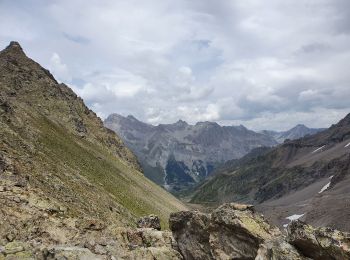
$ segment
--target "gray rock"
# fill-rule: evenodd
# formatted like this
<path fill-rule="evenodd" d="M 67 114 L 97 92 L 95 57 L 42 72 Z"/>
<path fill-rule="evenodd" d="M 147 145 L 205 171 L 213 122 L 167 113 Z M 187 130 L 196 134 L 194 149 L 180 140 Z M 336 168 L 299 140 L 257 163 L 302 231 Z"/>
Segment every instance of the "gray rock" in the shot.
<path fill-rule="evenodd" d="M 181 211 L 183 212 L 174 213 L 170 215 L 169 224 L 172 231 L 174 237 L 177 242 L 179 251 L 180 251 L 182 256 L 186 259 L 201 259 L 205 260 L 214 258 L 211 252 L 211 246 L 209 242 L 210 234 L 208 230 L 210 222 L 210 215 L 208 214 L 201 213 L 197 211 Z"/>
<path fill-rule="evenodd" d="M 285 241 L 281 238 L 277 238 L 276 240 L 266 242 L 266 243 L 260 245 L 259 249 L 255 258 L 255 260 L 268 260 L 266 259 L 273 260 L 298 260 L 309 259 L 300 254 L 294 247 Z"/>
<path fill-rule="evenodd" d="M 140 218 L 137 222 L 137 227 L 140 228 L 152 228 L 157 230 L 161 230 L 161 226 L 159 217 L 155 215 L 148 215 L 150 216 L 145 216 Z"/>
<path fill-rule="evenodd" d="M 350 233 L 341 232 L 330 228 L 315 228 L 300 221 L 295 221 L 288 225 L 288 242 L 293 245 L 304 255 L 313 259 L 335 260 L 339 260 L 350 259 Z"/>

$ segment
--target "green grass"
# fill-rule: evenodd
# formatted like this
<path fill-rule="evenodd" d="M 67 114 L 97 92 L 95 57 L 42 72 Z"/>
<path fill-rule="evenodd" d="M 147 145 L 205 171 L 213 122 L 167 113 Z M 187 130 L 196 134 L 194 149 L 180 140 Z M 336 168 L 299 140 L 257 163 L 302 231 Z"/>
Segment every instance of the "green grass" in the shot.
<path fill-rule="evenodd" d="M 121 205 L 136 216 L 140 216 L 152 214 L 156 214 L 160 216 L 163 227 L 167 227 L 167 223 L 170 212 L 177 211 L 185 208 L 176 199 L 161 188 L 157 186 L 146 178 L 139 172 L 131 168 L 115 156 L 108 150 L 94 144 L 85 139 L 67 132 L 64 128 L 59 126 L 45 118 L 39 118 L 35 123 L 41 132 L 39 141 L 42 151 L 46 160 L 50 160 L 49 164 L 55 172 L 59 171 L 60 165 L 64 165 L 85 177 L 91 183 L 95 185 L 103 192 L 107 192 Z M 59 177 L 65 182 L 69 182 L 69 177 L 63 175 Z M 75 190 L 77 194 L 84 194 L 85 190 Z M 75 185 L 75 189 L 79 189 L 79 186 Z M 98 208 L 99 204 L 94 206 Z M 91 201 L 92 204 L 96 203 Z"/>

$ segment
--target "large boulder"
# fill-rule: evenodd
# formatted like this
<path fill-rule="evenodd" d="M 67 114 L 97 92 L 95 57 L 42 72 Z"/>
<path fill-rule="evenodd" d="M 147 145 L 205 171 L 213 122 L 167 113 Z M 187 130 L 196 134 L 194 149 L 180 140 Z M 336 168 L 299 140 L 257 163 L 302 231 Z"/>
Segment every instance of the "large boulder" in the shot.
<path fill-rule="evenodd" d="M 272 226 L 260 215 L 254 212 L 254 208 L 250 206 L 232 203 L 225 204 L 215 210 L 210 214 L 206 214 L 196 211 L 188 212 L 180 212 L 171 214 L 169 222 L 174 237 L 178 244 L 178 249 L 185 259 L 279 259 L 304 259 L 293 246 L 287 243 L 278 228 Z"/>
<path fill-rule="evenodd" d="M 201 259 L 205 260 L 209 259 L 213 259 L 211 252 L 211 247 L 209 242 L 209 238 L 210 234 L 208 229 L 210 224 L 210 215 L 202 213 L 198 211 L 183 211 L 171 214 L 169 221 L 169 226 L 173 233 L 174 239 L 177 241 L 178 249 L 183 257 L 186 259 Z"/>
<path fill-rule="evenodd" d="M 332 260 L 339 260 L 350 259 L 350 233 L 345 233 L 329 228 L 315 228 L 300 221 L 293 221 L 288 227 L 288 235 L 287 239 L 289 243 L 293 245 L 304 255 L 313 259 Z"/>
<path fill-rule="evenodd" d="M 266 241 L 271 240 L 281 234 L 278 229 L 269 225 L 262 216 L 254 212 L 253 208 L 245 207 L 237 207 L 237 204 L 225 204 L 212 212 L 211 217 L 211 222 L 209 227 L 210 237 L 210 243 L 214 257 L 218 259 L 230 259 L 249 258 L 253 259 L 257 254 L 260 245 Z"/>

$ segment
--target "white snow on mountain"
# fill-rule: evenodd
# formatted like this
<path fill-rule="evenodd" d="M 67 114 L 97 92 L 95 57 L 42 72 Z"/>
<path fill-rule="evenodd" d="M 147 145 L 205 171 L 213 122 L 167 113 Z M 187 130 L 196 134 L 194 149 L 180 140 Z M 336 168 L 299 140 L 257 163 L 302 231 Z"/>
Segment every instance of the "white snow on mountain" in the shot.
<path fill-rule="evenodd" d="M 297 220 L 303 216 L 304 216 L 305 213 L 301 214 L 295 214 L 287 217 L 285 218 L 291 221 Z"/>
<path fill-rule="evenodd" d="M 313 151 L 312 153 L 315 153 L 321 150 L 326 146 L 324 145 L 320 147 Z"/>

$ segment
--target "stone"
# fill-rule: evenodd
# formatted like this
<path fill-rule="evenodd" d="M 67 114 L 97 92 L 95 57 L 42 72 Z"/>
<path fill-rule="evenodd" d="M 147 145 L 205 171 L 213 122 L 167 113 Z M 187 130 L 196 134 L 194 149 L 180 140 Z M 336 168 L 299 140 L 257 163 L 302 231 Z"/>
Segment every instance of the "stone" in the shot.
<path fill-rule="evenodd" d="M 90 230 L 99 231 L 105 229 L 106 227 L 105 223 L 97 219 L 81 219 L 76 222 L 75 226 L 80 229 Z"/>
<path fill-rule="evenodd" d="M 14 184 L 15 187 L 23 188 L 26 187 L 27 183 L 25 179 L 18 179 Z"/>
<path fill-rule="evenodd" d="M 209 241 L 210 234 L 208 230 L 210 222 L 210 215 L 202 213 L 198 211 L 183 211 L 179 212 L 170 214 L 169 225 L 174 237 L 177 242 L 178 248 L 182 256 L 186 259 L 201 259 L 206 260 L 213 259 L 211 252 L 211 247 Z"/>
<path fill-rule="evenodd" d="M 5 245 L 4 249 L 4 253 L 7 255 L 11 254 L 15 254 L 19 252 L 21 252 L 25 250 L 24 245 L 23 243 L 15 241 L 11 242 Z"/>
<path fill-rule="evenodd" d="M 49 255 L 53 256 L 52 260 L 53 259 L 61 259 L 78 260 L 82 259 L 87 260 L 99 260 L 106 259 L 105 257 L 92 253 L 89 249 L 85 248 L 78 247 L 72 246 L 58 246 L 51 248 L 49 251 Z"/>
<path fill-rule="evenodd" d="M 260 246 L 258 250 L 256 255 L 255 260 L 265 260 L 269 259 L 278 260 L 300 260 L 309 259 L 302 255 L 291 245 L 282 239 L 280 238 L 272 241 L 268 241 Z"/>
<path fill-rule="evenodd" d="M 148 215 L 150 216 L 145 216 L 140 218 L 137 222 L 137 227 L 140 228 L 152 228 L 157 230 L 161 230 L 161 226 L 159 217 L 155 215 Z"/>
<path fill-rule="evenodd" d="M 6 239 L 10 242 L 11 242 L 15 239 L 15 235 L 11 233 L 10 233 L 6 235 Z"/>
<path fill-rule="evenodd" d="M 254 206 L 249 204 L 244 204 L 234 203 L 230 203 L 230 207 L 231 207 L 235 210 L 241 210 L 239 211 L 249 210 L 254 211 Z"/>
<path fill-rule="evenodd" d="M 341 232 L 330 228 L 315 228 L 300 221 L 294 221 L 288 225 L 288 234 L 287 239 L 289 243 L 293 245 L 304 255 L 313 259 L 324 259 L 337 260 L 350 259 L 350 233 Z"/>
<path fill-rule="evenodd" d="M 18 197 L 14 197 L 13 200 L 14 201 L 17 203 L 20 203 L 21 201 L 22 200 Z"/>

